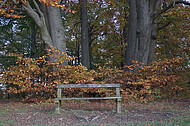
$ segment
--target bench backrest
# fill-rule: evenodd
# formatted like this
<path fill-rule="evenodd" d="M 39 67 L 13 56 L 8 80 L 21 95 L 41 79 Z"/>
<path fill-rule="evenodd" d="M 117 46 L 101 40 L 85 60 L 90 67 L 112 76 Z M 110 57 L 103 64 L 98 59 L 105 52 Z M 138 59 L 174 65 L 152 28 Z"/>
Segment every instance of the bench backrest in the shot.
<path fill-rule="evenodd" d="M 60 98 L 61 98 L 61 89 L 64 88 L 116 88 L 116 97 L 120 97 L 120 84 L 58 84 L 57 87 L 57 97 Z"/>
<path fill-rule="evenodd" d="M 58 84 L 57 87 L 58 88 L 112 88 L 110 87 L 120 88 L 120 84 L 60 84 L 62 85 Z"/>

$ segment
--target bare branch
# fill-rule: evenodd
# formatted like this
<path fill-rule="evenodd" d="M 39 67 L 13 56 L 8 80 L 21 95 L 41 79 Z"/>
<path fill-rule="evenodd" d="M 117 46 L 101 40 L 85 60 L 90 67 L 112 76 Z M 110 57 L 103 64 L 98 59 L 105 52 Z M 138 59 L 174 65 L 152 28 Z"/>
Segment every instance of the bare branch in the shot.
<path fill-rule="evenodd" d="M 33 2 L 37 10 L 37 11 L 40 15 L 40 16 L 44 18 L 44 16 L 38 5 L 35 0 L 33 0 Z"/>
<path fill-rule="evenodd" d="M 168 6 L 159 12 L 155 15 L 154 20 L 160 16 L 160 15 L 168 10 L 173 7 L 174 7 L 175 4 L 181 4 L 190 5 L 190 3 L 186 1 L 175 1 L 173 2 Z"/>
<path fill-rule="evenodd" d="M 38 14 L 34 11 L 28 2 L 25 3 L 23 0 L 21 0 L 22 7 L 23 9 L 27 14 L 27 15 L 33 19 L 35 23 L 39 28 L 42 27 L 42 23 L 40 18 Z"/>
<path fill-rule="evenodd" d="M 158 31 L 165 28 L 165 27 L 169 26 L 172 22 L 173 21 L 169 21 L 169 22 L 162 26 L 158 28 L 157 27 L 157 31 Z"/>
<path fill-rule="evenodd" d="M 16 0 L 11 0 L 15 3 L 14 4 L 18 5 L 19 3 L 16 2 Z"/>
<path fill-rule="evenodd" d="M 0 5 L 0 8 L 2 8 L 2 6 L 8 1 L 6 0 Z"/>

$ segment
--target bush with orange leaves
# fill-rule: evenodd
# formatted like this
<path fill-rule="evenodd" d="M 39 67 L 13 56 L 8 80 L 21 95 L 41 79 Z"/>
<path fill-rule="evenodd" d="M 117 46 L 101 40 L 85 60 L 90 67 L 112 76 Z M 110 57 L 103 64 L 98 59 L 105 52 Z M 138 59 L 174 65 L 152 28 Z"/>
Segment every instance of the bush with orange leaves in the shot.
<path fill-rule="evenodd" d="M 186 70 L 181 65 L 184 59 L 180 58 L 175 58 L 170 60 L 166 59 L 161 61 L 154 62 L 150 65 L 146 66 L 133 60 L 134 65 L 127 66 L 127 70 L 116 69 L 112 69 L 106 65 L 102 67 L 98 66 L 97 70 L 87 70 L 84 66 L 80 65 L 77 66 L 63 65 L 65 61 L 73 60 L 74 58 L 69 57 L 64 53 L 60 52 L 54 48 L 52 48 L 47 50 L 47 55 L 40 57 L 36 59 L 32 58 L 23 58 L 23 56 L 19 54 L 9 54 L 18 58 L 15 66 L 10 67 L 5 71 L 3 72 L 3 76 L 0 81 L 1 81 L 7 85 L 6 91 L 10 93 L 23 93 L 27 95 L 26 99 L 34 98 L 38 101 L 52 101 L 56 96 L 56 84 L 92 84 L 115 83 L 120 83 L 122 95 L 124 100 L 129 100 L 133 99 L 138 100 L 142 102 L 146 102 L 152 100 L 156 98 L 160 98 L 166 96 L 171 96 L 175 95 L 186 88 L 183 84 L 179 86 L 178 82 L 182 82 L 183 79 L 184 84 L 188 79 L 180 75 Z M 96 89 L 94 88 L 89 90 L 85 89 L 69 89 L 64 91 L 65 95 L 69 95 L 71 94 L 77 97 L 79 96 L 85 96 L 90 94 L 101 95 L 105 95 L 105 90 L 103 89 Z M 115 92 L 111 92 L 107 95 L 111 95 Z"/>

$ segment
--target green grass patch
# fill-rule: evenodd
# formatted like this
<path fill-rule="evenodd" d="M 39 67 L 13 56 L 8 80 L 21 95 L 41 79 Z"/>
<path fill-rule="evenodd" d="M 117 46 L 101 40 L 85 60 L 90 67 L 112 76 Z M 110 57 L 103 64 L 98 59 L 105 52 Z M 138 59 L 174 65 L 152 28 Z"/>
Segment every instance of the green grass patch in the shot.
<path fill-rule="evenodd" d="M 165 120 L 157 122 L 139 122 L 126 125 L 128 126 L 189 126 L 190 124 L 190 120 L 189 122 L 190 118 L 190 117 L 184 116 L 180 116 L 182 117 L 175 117 Z"/>
<path fill-rule="evenodd" d="M 7 121 L 4 119 L 0 119 L 0 126 L 8 126 L 6 125 L 10 126 L 15 124 L 15 120 L 7 120 Z"/>

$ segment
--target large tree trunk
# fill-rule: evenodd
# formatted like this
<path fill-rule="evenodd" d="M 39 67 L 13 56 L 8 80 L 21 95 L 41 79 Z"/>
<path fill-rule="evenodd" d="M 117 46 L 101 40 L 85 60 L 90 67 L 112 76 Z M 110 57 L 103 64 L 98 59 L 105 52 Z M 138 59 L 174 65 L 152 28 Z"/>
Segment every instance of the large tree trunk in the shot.
<path fill-rule="evenodd" d="M 89 52 L 90 52 L 89 49 L 89 42 L 88 23 L 87 11 L 86 6 L 86 0 L 81 0 L 81 45 L 82 61 L 82 65 L 83 65 L 89 69 L 90 67 Z"/>
<path fill-rule="evenodd" d="M 22 3 L 22 8 L 30 18 L 34 21 L 38 28 L 39 28 L 42 40 L 45 43 L 46 47 L 54 46 L 53 45 L 52 39 L 48 31 L 46 23 L 45 17 L 41 10 L 40 11 L 39 5 L 35 2 L 37 1 L 33 0 L 33 2 L 36 8 L 36 11 L 34 11 L 32 7 L 31 7 L 29 2 L 26 2 L 26 4 L 23 0 Z"/>
<path fill-rule="evenodd" d="M 22 0 L 22 8 L 26 13 L 28 16 L 32 18 L 32 19 L 38 27 L 39 28 L 42 40 L 45 43 L 46 47 L 47 48 L 49 48 L 51 46 L 53 46 L 57 48 L 61 51 L 66 51 L 66 43 L 65 39 L 63 23 L 61 18 L 60 9 L 56 7 L 51 6 L 47 7 L 44 5 L 42 5 L 40 9 L 39 5 L 38 5 L 35 0 L 32 0 L 36 8 L 36 12 L 30 5 L 29 2 L 24 3 Z"/>
<path fill-rule="evenodd" d="M 125 65 L 130 65 L 132 64 L 131 60 L 136 60 L 145 64 L 146 65 L 150 63 L 153 59 L 153 55 L 155 46 L 156 34 L 156 24 L 154 21 L 154 15 L 157 11 L 160 4 L 160 0 L 129 0 L 130 11 L 129 12 L 129 18 L 128 37 L 128 43 L 125 55 Z"/>
<path fill-rule="evenodd" d="M 53 46 L 60 50 L 60 51 L 65 52 L 66 50 L 66 44 L 64 30 L 63 23 L 60 12 L 60 9 L 56 7 L 50 6 L 51 7 L 47 7 L 47 14 L 49 29 L 48 29 L 53 42 Z"/>

